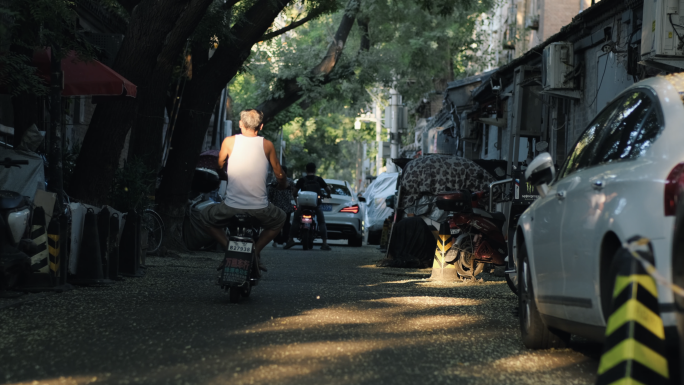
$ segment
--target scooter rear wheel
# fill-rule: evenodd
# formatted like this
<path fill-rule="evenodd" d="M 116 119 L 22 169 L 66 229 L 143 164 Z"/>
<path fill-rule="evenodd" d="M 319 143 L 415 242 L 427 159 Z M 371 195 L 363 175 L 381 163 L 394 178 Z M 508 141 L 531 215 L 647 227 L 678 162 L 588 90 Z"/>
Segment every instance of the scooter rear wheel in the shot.
<path fill-rule="evenodd" d="M 251 293 L 252 286 L 249 282 L 244 285 L 246 286 L 242 288 L 241 293 L 240 293 L 242 297 L 247 298 L 249 297 Z"/>
<path fill-rule="evenodd" d="M 311 233 L 310 233 L 309 229 L 302 229 L 301 232 L 301 237 L 300 235 L 302 245 L 304 250 L 307 250 L 311 248 L 310 246 L 309 237 Z"/>
<path fill-rule="evenodd" d="M 229 299 L 231 303 L 238 303 L 241 295 L 242 288 L 236 287 L 237 286 L 233 286 L 229 288 Z"/>

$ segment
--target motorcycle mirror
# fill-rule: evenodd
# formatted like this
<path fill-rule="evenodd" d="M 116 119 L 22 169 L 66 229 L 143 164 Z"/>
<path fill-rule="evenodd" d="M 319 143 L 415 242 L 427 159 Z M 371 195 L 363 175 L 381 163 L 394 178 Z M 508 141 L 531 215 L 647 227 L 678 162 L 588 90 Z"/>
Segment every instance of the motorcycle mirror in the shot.
<path fill-rule="evenodd" d="M 545 196 L 548 190 L 548 184 L 555 178 L 555 169 L 551 155 L 546 152 L 538 155 L 535 159 L 531 161 L 525 172 L 526 181 L 538 188 L 537 189 L 541 197 Z"/>

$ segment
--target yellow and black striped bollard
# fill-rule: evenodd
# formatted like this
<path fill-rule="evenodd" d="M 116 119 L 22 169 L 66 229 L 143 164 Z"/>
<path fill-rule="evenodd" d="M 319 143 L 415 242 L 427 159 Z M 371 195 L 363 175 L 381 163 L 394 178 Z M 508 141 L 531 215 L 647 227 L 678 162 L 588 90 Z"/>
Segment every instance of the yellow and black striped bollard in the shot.
<path fill-rule="evenodd" d="M 606 340 L 598 371 L 597 385 L 620 384 L 661 385 L 670 383 L 670 379 L 666 354 L 665 335 L 663 323 L 659 313 L 659 307 L 657 287 L 654 279 L 647 273 L 638 260 L 631 255 L 630 250 L 636 250 L 646 260 L 653 260 L 647 240 L 635 237 L 631 239 L 628 248 L 623 248 L 616 257 L 618 269 L 612 299 L 611 312 L 606 329 Z M 634 242 L 646 243 L 641 245 Z"/>
<path fill-rule="evenodd" d="M 449 222 L 445 221 L 440 224 L 439 231 L 437 235 L 437 246 L 435 250 L 432 273 L 430 279 L 440 281 L 455 281 L 459 279 L 455 265 L 451 262 L 447 262 L 446 257 L 447 254 L 453 245 L 453 239 L 450 232 Z"/>
<path fill-rule="evenodd" d="M 60 265 L 60 227 L 58 221 L 53 219 L 49 222 L 48 229 L 47 239 L 49 255 L 48 260 L 48 264 L 50 279 L 53 286 L 61 284 L 59 278 L 61 274 Z"/>

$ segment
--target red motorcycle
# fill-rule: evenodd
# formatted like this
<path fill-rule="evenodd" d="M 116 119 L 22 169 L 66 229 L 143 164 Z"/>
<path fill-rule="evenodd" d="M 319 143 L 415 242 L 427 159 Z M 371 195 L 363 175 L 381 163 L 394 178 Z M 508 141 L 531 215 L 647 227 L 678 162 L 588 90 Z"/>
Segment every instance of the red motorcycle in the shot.
<path fill-rule="evenodd" d="M 503 229 L 506 219 L 505 215 L 500 212 L 489 212 L 479 207 L 478 201 L 486 197 L 488 193 L 484 192 L 473 193 L 469 190 L 459 190 L 439 193 L 436 202 L 438 208 L 449 212 L 447 219 L 453 239 L 453 246 L 445 256 L 446 262 L 454 264 L 460 276 L 471 278 L 482 272 L 486 263 L 497 265 L 504 265 L 507 254 L 507 244 L 504 236 Z"/>

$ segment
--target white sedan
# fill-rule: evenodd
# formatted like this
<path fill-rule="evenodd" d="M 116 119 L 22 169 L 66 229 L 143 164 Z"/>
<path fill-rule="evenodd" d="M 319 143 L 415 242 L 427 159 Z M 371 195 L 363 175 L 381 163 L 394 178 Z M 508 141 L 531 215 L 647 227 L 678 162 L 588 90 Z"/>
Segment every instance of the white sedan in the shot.
<path fill-rule="evenodd" d="M 353 196 L 351 187 L 348 182 L 340 180 L 324 179 L 331 190 L 331 198 L 323 198 L 321 208 L 324 213 L 327 230 L 328 239 L 336 240 L 343 239 L 347 239 L 350 246 L 358 247 L 362 246 L 365 223 L 363 209 L 359 204 L 359 200 Z"/>
<path fill-rule="evenodd" d="M 518 273 L 521 334 L 524 344 L 530 348 L 564 347 L 571 333 L 602 341 L 605 331 L 615 279 L 611 269 L 616 252 L 626 240 L 636 235 L 648 237 L 652 242 L 657 270 L 665 277 L 671 277 L 671 251 L 675 190 L 673 186 L 680 176 L 684 159 L 684 129 L 684 107 L 681 96 L 684 89 L 684 74 L 646 79 L 626 89 L 597 115 L 578 139 L 562 167 L 556 171 L 550 154 L 541 154 L 529 165 L 526 175 L 529 182 L 537 186 L 541 197 L 532 204 L 519 219 L 515 241 L 515 258 Z M 668 288 L 658 285 L 658 294 L 661 315 L 668 333 L 674 331 L 675 322 L 673 293 Z"/>

